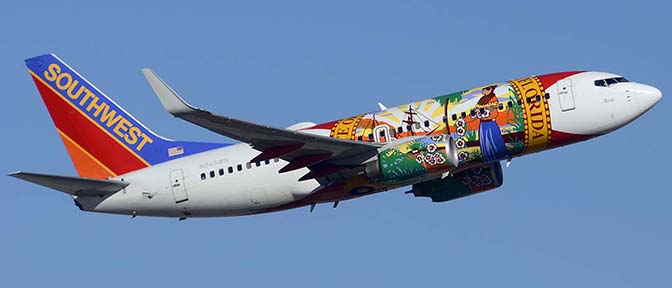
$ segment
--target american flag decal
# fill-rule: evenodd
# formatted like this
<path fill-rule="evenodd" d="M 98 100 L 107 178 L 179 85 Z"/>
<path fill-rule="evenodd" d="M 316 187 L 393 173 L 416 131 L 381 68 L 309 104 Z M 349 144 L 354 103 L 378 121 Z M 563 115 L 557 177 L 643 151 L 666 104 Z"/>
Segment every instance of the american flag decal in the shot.
<path fill-rule="evenodd" d="M 183 154 L 184 153 L 184 149 L 183 146 L 179 146 L 177 147 L 173 147 L 168 149 L 168 156 L 170 157 Z"/>

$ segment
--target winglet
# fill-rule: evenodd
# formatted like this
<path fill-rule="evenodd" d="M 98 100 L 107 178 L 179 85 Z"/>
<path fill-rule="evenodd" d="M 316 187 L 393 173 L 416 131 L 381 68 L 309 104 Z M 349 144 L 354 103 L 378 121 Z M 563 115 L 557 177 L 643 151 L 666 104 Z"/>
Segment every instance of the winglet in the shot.
<path fill-rule="evenodd" d="M 165 109 L 174 116 L 178 116 L 180 114 L 188 113 L 198 109 L 185 101 L 166 83 L 153 71 L 148 68 L 142 69 L 144 75 Z"/>

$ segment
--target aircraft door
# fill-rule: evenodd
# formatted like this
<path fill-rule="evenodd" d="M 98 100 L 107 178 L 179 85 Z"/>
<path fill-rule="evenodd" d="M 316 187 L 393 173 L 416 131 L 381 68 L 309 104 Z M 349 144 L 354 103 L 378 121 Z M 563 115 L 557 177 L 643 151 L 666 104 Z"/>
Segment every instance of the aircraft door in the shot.
<path fill-rule="evenodd" d="M 183 171 L 182 169 L 178 169 L 170 172 L 170 184 L 171 188 L 175 201 L 175 203 L 179 203 L 184 202 L 188 200 L 188 196 L 184 182 Z"/>
<path fill-rule="evenodd" d="M 557 91 L 561 109 L 563 112 L 573 110 L 575 109 L 575 103 L 572 88 L 572 83 L 570 79 L 562 79 L 557 82 Z"/>

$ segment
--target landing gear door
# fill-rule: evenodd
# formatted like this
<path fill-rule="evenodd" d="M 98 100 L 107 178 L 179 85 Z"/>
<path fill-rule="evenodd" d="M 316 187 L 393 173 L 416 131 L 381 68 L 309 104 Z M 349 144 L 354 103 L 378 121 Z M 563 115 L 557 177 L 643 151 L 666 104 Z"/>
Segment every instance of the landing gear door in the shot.
<path fill-rule="evenodd" d="M 573 110 L 575 109 L 575 103 L 572 88 L 572 83 L 570 79 L 562 79 L 557 82 L 557 91 L 561 109 L 563 112 Z"/>
<path fill-rule="evenodd" d="M 182 169 L 178 169 L 170 172 L 170 179 L 171 183 L 170 184 L 171 188 L 175 201 L 175 203 L 179 203 L 187 201 L 188 197 L 186 189 L 184 182 L 183 171 Z"/>

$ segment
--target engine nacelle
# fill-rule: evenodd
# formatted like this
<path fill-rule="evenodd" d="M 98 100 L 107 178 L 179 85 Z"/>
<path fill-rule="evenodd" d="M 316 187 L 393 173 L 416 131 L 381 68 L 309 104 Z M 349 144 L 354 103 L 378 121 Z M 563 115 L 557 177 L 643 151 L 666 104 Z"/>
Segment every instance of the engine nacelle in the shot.
<path fill-rule="evenodd" d="M 503 178 L 501 164 L 498 162 L 494 162 L 460 172 L 442 179 L 436 179 L 412 185 L 412 190 L 408 192 L 413 194 L 417 197 L 430 197 L 433 202 L 442 202 L 452 200 L 497 188 L 503 184 Z"/>
<path fill-rule="evenodd" d="M 392 183 L 401 183 L 414 178 L 429 176 L 433 174 L 449 171 L 459 165 L 456 146 L 451 136 L 443 135 L 436 135 L 434 136 L 423 136 L 411 138 L 405 138 L 381 148 L 379 153 L 375 160 L 366 163 L 365 168 L 367 175 L 373 182 Z"/>

